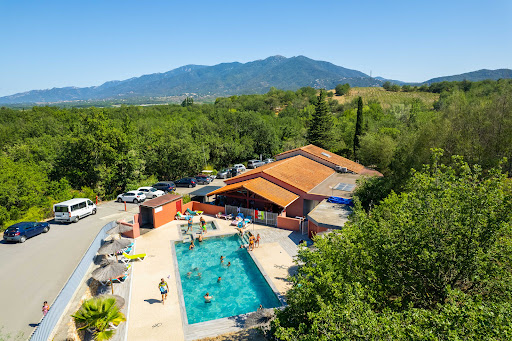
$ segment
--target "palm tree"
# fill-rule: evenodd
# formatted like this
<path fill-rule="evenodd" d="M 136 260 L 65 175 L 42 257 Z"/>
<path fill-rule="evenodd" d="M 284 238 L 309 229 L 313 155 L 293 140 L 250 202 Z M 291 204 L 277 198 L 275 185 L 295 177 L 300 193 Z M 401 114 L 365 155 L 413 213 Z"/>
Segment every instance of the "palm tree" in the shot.
<path fill-rule="evenodd" d="M 99 341 L 108 340 L 114 335 L 115 331 L 112 327 L 118 325 L 126 319 L 123 313 L 121 313 L 116 305 L 116 298 L 93 298 L 84 302 L 80 309 L 74 314 L 71 316 L 75 319 L 75 323 L 80 326 L 77 330 L 88 329 L 94 333 L 94 339 Z"/>

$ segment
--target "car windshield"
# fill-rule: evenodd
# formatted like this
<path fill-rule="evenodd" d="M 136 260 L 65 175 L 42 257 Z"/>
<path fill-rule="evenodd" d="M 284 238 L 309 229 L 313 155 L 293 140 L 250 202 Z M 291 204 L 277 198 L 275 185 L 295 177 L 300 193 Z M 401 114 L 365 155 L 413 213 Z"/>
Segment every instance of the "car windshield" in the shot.
<path fill-rule="evenodd" d="M 152 188 L 148 191 L 154 192 L 158 191 L 156 190 L 158 189 Z"/>

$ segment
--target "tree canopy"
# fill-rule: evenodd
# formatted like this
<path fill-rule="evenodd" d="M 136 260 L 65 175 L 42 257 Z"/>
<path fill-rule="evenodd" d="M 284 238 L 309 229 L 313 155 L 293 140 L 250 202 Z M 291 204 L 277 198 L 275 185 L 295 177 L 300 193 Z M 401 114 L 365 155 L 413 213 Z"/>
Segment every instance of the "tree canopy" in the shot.
<path fill-rule="evenodd" d="M 428 339 L 500 339 L 512 333 L 511 307 L 512 281 L 512 188 L 504 173 L 498 168 L 483 172 L 478 165 L 471 166 L 460 157 L 454 157 L 448 166 L 440 162 L 442 154 L 438 149 L 434 154 L 432 163 L 419 171 L 414 171 L 403 192 L 391 194 L 367 213 L 358 203 L 352 220 L 341 230 L 316 238 L 314 249 L 303 248 L 299 251 L 297 275 L 291 278 L 294 285 L 287 295 L 288 306 L 278 313 L 273 328 L 274 335 L 283 340 Z"/>

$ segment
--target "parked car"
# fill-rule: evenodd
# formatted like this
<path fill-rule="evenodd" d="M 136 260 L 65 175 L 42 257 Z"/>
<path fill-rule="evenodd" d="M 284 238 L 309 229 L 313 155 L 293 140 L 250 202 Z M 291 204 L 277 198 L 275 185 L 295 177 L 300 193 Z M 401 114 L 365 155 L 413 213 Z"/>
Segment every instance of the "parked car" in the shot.
<path fill-rule="evenodd" d="M 153 187 L 140 187 L 137 191 L 143 192 L 146 196 L 147 199 L 152 199 L 161 196 L 165 194 L 165 192 L 161 190 L 159 190 Z"/>
<path fill-rule="evenodd" d="M 217 178 L 222 179 L 226 179 L 231 177 L 231 170 L 229 169 L 223 169 L 217 173 Z"/>
<path fill-rule="evenodd" d="M 252 159 L 254 160 L 249 160 L 247 164 L 247 168 L 252 169 L 259 167 L 265 164 L 265 162 L 260 160 Z"/>
<path fill-rule="evenodd" d="M 198 184 L 208 185 L 211 181 L 210 177 L 206 175 L 198 175 L 194 177 L 196 178 Z"/>
<path fill-rule="evenodd" d="M 186 177 L 179 180 L 175 181 L 176 186 L 181 187 L 190 187 L 188 188 L 196 187 L 197 183 L 197 181 L 195 178 L 191 177 Z"/>
<path fill-rule="evenodd" d="M 45 222 L 22 222 L 9 226 L 4 232 L 3 239 L 6 241 L 10 241 L 22 243 L 26 241 L 29 238 L 38 235 L 42 233 L 47 233 L 50 229 L 49 223 Z"/>
<path fill-rule="evenodd" d="M 234 177 L 240 174 L 241 174 L 241 170 L 238 168 L 231 168 L 230 170 L 229 168 L 230 176 L 228 177 Z"/>
<path fill-rule="evenodd" d="M 165 192 L 171 192 L 176 190 L 176 185 L 171 181 L 160 181 L 152 186 L 152 187 Z"/>
<path fill-rule="evenodd" d="M 266 164 L 271 163 L 277 161 L 275 159 L 269 158 L 262 161 L 266 162 L 264 163 Z"/>
<path fill-rule="evenodd" d="M 84 198 L 75 198 L 54 205 L 53 208 L 54 213 L 55 221 L 60 222 L 78 222 L 78 220 L 88 215 L 92 215 L 96 214 L 97 210 L 96 206 L 90 199 Z"/>
<path fill-rule="evenodd" d="M 142 202 L 146 199 L 146 195 L 143 192 L 139 191 L 128 191 L 128 192 L 118 195 L 117 200 L 119 202 L 131 202 L 135 203 Z"/>
<path fill-rule="evenodd" d="M 232 167 L 238 169 L 239 171 L 239 173 L 246 171 L 246 169 L 244 165 L 242 164 L 236 164 Z"/>

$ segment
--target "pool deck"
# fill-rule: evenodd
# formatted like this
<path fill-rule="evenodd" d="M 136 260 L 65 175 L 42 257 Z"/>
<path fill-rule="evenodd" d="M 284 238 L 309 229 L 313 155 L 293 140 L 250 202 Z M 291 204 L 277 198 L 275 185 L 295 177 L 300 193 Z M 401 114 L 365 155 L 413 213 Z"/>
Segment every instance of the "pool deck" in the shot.
<path fill-rule="evenodd" d="M 243 324 L 240 317 L 232 317 L 190 325 L 184 322 L 180 305 L 179 292 L 176 275 L 176 262 L 171 241 L 180 240 L 179 226 L 184 221 L 173 221 L 137 238 L 137 253 L 148 253 L 146 259 L 142 262 L 135 262 L 132 266 L 132 291 L 130 303 L 130 313 L 127 340 L 193 340 L 240 330 Z M 279 296 L 283 297 L 291 285 L 285 278 L 294 271 L 293 257 L 297 251 L 297 244 L 299 240 L 308 238 L 295 232 L 255 224 L 251 224 L 247 230 L 261 235 L 260 247 L 251 252 L 254 260 L 259 264 L 269 278 L 275 290 L 279 292 Z M 234 226 L 230 226 L 230 222 L 205 215 L 205 221 L 215 220 L 218 230 L 209 230 L 205 237 L 236 233 Z M 162 277 L 167 281 L 169 288 L 169 294 L 164 306 L 157 286 Z M 197 216 L 193 222 L 199 221 Z"/>

